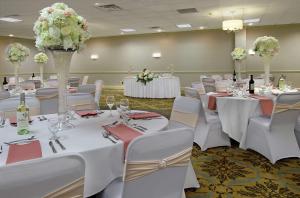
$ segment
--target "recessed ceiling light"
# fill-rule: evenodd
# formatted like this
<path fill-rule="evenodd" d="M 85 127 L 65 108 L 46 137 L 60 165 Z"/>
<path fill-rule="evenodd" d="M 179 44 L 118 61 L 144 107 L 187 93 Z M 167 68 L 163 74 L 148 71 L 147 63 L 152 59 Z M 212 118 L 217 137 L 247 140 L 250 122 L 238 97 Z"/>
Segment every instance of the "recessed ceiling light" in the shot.
<path fill-rule="evenodd" d="M 10 22 L 20 22 L 23 20 L 19 19 L 10 17 L 1 17 L 0 19 L 1 21 Z"/>
<path fill-rule="evenodd" d="M 155 30 L 158 32 L 162 32 L 164 30 L 160 29 Z"/>
<path fill-rule="evenodd" d="M 204 26 L 200 26 L 199 29 L 202 30 L 206 28 Z"/>
<path fill-rule="evenodd" d="M 252 26 L 254 24 L 252 23 L 248 23 L 249 26 Z"/>
<path fill-rule="evenodd" d="M 14 35 L 12 34 L 7 35 L 10 37 L 14 37 Z"/>
<path fill-rule="evenodd" d="M 260 18 L 254 18 L 252 19 L 246 19 L 242 22 L 247 23 L 256 23 L 260 22 Z"/>
<path fill-rule="evenodd" d="M 123 29 L 119 29 L 123 32 L 135 32 L 137 30 L 130 28 L 125 28 Z"/>
<path fill-rule="evenodd" d="M 124 35 L 124 32 L 119 33 L 122 35 Z"/>
<path fill-rule="evenodd" d="M 177 24 L 176 26 L 179 28 L 190 28 L 193 27 L 189 24 Z"/>

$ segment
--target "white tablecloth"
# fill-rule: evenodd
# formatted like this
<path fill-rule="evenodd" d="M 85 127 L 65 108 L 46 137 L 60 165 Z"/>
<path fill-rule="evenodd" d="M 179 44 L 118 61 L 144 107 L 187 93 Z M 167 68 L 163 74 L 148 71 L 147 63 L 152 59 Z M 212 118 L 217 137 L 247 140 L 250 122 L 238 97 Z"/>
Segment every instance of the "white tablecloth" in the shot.
<path fill-rule="evenodd" d="M 72 122 L 76 127 L 70 130 L 64 131 L 58 134 L 61 138 L 61 141 L 68 150 L 62 151 L 56 143 L 53 144 L 60 153 L 80 153 L 84 158 L 86 162 L 85 189 L 85 196 L 90 196 L 101 191 L 113 180 L 121 176 L 122 177 L 124 156 L 123 155 L 123 142 L 119 141 L 117 144 L 113 144 L 110 140 L 103 138 L 101 131 L 101 125 L 109 124 L 118 119 L 119 115 L 114 110 L 114 117 L 109 117 L 109 112 L 106 112 L 98 117 L 87 119 L 78 117 L 77 119 Z M 48 144 L 50 133 L 47 128 L 47 121 L 40 121 L 35 117 L 33 117 L 33 124 L 30 126 L 31 134 L 24 136 L 17 135 L 16 128 L 11 126 L 7 123 L 5 128 L 0 128 L 0 143 L 14 140 L 28 137 L 35 135 L 40 140 L 42 149 L 43 159 L 53 155 L 54 155 Z M 162 119 L 144 120 L 133 120 L 132 122 L 143 126 L 148 129 L 145 133 L 153 131 L 159 131 L 165 129 L 168 124 L 168 120 L 165 118 Z M 3 145 L 3 152 L 0 156 L 0 166 L 5 166 L 8 150 L 8 146 Z M 47 115 L 47 118 L 52 117 L 56 115 Z"/>
<path fill-rule="evenodd" d="M 178 77 L 173 76 L 171 77 L 163 77 L 155 78 L 150 82 L 145 85 L 144 84 L 140 82 L 136 82 L 138 78 L 134 77 L 126 77 L 124 80 L 124 95 L 126 96 L 144 98 L 174 98 L 178 96 L 180 96 L 180 81 Z"/>

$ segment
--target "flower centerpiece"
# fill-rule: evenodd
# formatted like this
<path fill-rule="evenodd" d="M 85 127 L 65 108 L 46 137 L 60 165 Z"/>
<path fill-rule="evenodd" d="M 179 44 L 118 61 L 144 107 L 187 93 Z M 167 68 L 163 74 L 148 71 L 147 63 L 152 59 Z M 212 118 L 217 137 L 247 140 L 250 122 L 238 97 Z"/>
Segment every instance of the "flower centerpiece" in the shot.
<path fill-rule="evenodd" d="M 63 128 L 68 128 L 66 120 L 67 105 L 66 94 L 67 90 L 66 88 L 70 64 L 72 56 L 75 51 L 80 50 L 83 46 L 84 42 L 90 37 L 86 20 L 82 17 L 77 14 L 74 10 L 63 3 L 55 3 L 50 7 L 46 7 L 40 11 L 40 15 L 38 19 L 35 23 L 33 29 L 36 36 L 36 46 L 39 50 L 43 50 L 47 49 L 51 51 L 54 61 L 55 66 L 58 74 L 59 106 L 58 112 L 59 116 L 59 130 L 63 130 Z"/>
<path fill-rule="evenodd" d="M 39 64 L 40 68 L 40 79 L 43 86 L 43 65 L 47 63 L 48 59 L 48 57 L 45 53 L 41 52 L 37 54 L 34 57 L 34 61 Z"/>
<path fill-rule="evenodd" d="M 278 54 L 280 46 L 279 47 L 279 42 L 276 38 L 269 36 L 262 36 L 264 37 L 259 37 L 255 40 L 254 45 L 254 52 L 261 57 L 262 57 L 264 63 L 265 79 L 265 84 L 267 85 L 269 84 L 270 68 L 270 63 L 272 58 L 277 54 Z"/>
<path fill-rule="evenodd" d="M 15 67 L 14 71 L 15 77 L 15 86 L 16 86 L 14 90 L 16 94 L 17 93 L 20 92 L 19 75 L 20 64 L 29 56 L 30 50 L 25 46 L 19 43 L 11 43 L 13 44 L 9 44 L 6 50 L 7 60 L 11 62 L 14 66 Z"/>
<path fill-rule="evenodd" d="M 237 63 L 238 75 L 238 79 L 241 80 L 241 63 L 245 58 L 246 60 L 247 54 L 247 53 L 245 49 L 241 48 L 235 48 L 231 53 L 232 59 Z"/>
<path fill-rule="evenodd" d="M 153 73 L 149 70 L 145 68 L 142 72 L 137 75 L 137 82 L 141 82 L 145 85 L 149 82 L 150 82 L 155 78 L 154 73 Z"/>

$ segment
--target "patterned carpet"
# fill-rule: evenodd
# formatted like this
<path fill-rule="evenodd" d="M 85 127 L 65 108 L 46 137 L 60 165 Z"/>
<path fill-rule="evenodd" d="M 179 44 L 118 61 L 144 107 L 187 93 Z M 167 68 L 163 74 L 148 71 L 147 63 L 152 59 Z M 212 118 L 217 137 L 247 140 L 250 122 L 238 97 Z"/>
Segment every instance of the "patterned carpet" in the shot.
<path fill-rule="evenodd" d="M 224 147 L 212 148 L 202 152 L 198 146 L 194 145 L 192 161 L 197 177 L 201 187 L 195 190 L 188 190 L 186 194 L 186 198 L 206 198 L 210 197 L 225 198 L 253 197 L 266 198 L 300 198 L 300 159 L 286 159 L 278 161 L 274 166 L 265 158 L 261 155 L 253 151 L 239 149 L 235 143 L 231 148 Z M 169 118 L 172 106 L 173 99 L 145 99 L 129 98 L 131 109 L 140 109 L 158 112 Z M 105 105 L 105 97 L 108 95 L 114 95 L 117 101 L 124 97 L 122 90 L 111 90 L 105 89 L 101 101 L 101 105 L 102 109 L 108 109 Z"/>

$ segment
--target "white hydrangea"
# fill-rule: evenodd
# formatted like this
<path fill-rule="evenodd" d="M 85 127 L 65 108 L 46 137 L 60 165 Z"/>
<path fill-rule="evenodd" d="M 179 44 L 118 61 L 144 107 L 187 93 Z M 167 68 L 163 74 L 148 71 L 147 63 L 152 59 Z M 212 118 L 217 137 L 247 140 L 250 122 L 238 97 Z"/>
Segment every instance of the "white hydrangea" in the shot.
<path fill-rule="evenodd" d="M 235 48 L 231 53 L 232 59 L 236 61 L 240 61 L 244 60 L 247 56 L 247 53 L 245 49 L 241 48 Z"/>
<path fill-rule="evenodd" d="M 277 54 L 278 54 L 280 46 L 279 47 L 279 42 L 275 37 L 267 36 L 262 36 L 264 37 L 259 37 L 255 40 L 254 45 L 254 50 L 256 54 L 262 57 L 272 57 Z"/>
<path fill-rule="evenodd" d="M 7 60 L 8 60 L 13 63 L 19 62 L 19 63 L 24 61 L 29 55 L 30 51 L 27 47 L 19 43 L 13 43 L 9 45 L 8 46 L 6 50 Z"/>
<path fill-rule="evenodd" d="M 37 63 L 41 63 L 42 64 L 47 63 L 48 59 L 48 57 L 45 53 L 41 52 L 37 54 L 34 56 L 34 61 Z"/>

